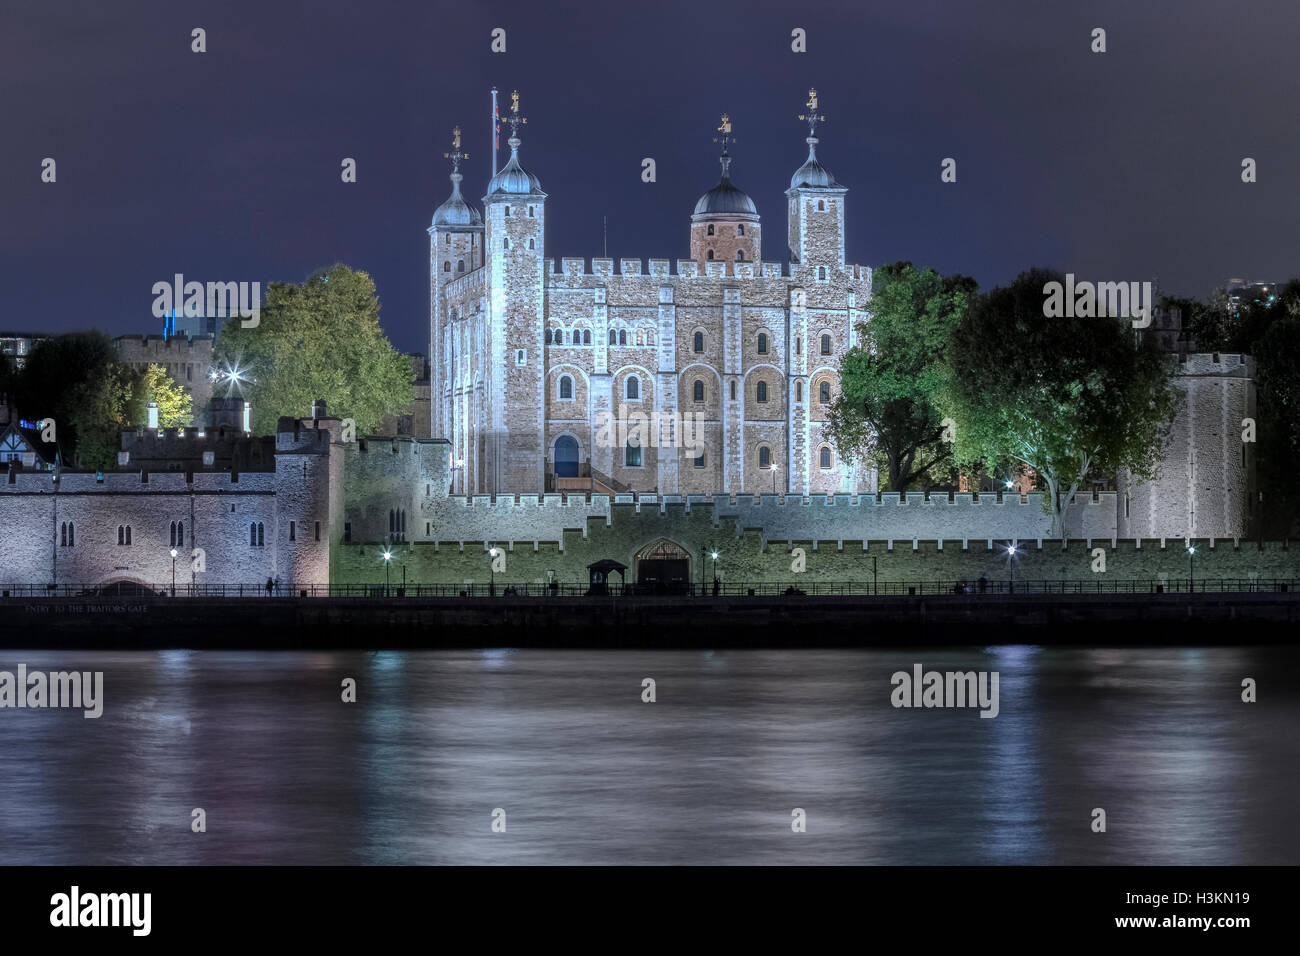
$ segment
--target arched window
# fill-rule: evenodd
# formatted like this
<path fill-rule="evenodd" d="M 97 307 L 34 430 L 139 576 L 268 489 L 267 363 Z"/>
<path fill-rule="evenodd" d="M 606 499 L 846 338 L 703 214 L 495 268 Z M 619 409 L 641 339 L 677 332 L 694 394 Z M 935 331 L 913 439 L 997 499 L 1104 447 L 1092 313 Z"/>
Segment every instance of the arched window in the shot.
<path fill-rule="evenodd" d="M 529 239 L 529 244 L 528 248 L 531 250 L 535 250 L 535 240 L 532 238 Z"/>
<path fill-rule="evenodd" d="M 630 376 L 626 381 L 625 392 L 625 396 L 627 400 L 639 400 L 639 379 L 635 376 Z"/>
<path fill-rule="evenodd" d="M 823 380 L 819 385 L 819 401 L 823 404 L 829 404 L 831 401 L 831 390 L 829 382 Z"/>
<path fill-rule="evenodd" d="M 828 470 L 832 467 L 831 458 L 831 450 L 827 447 L 822 447 L 819 452 L 819 467 L 823 470 Z"/>
<path fill-rule="evenodd" d="M 826 267 L 822 266 L 818 268 L 818 277 L 819 281 L 825 281 L 827 277 Z"/>
<path fill-rule="evenodd" d="M 444 261 L 443 272 L 450 272 L 451 268 L 450 261 Z"/>
<path fill-rule="evenodd" d="M 609 345 L 617 345 L 617 334 L 614 329 L 610 329 L 609 334 Z"/>
<path fill-rule="evenodd" d="M 757 350 L 758 354 L 768 354 L 768 336 L 764 333 L 759 333 L 757 337 Z"/>
<path fill-rule="evenodd" d="M 129 525 L 125 527 L 125 542 L 126 546 L 131 546 L 132 542 L 132 529 Z"/>
<path fill-rule="evenodd" d="M 545 333 L 545 345 L 553 345 L 553 331 L 548 328 Z"/>
<path fill-rule="evenodd" d="M 634 444 L 630 438 L 625 447 L 625 466 L 630 467 L 640 467 L 642 463 L 642 459 L 641 448 L 639 444 Z"/>
<path fill-rule="evenodd" d="M 758 460 L 760 468 L 769 468 L 771 464 L 771 454 L 770 449 L 766 446 L 760 446 L 759 451 Z"/>
<path fill-rule="evenodd" d="M 642 330 L 637 330 L 636 335 L 636 345 L 640 346 L 644 345 L 644 334 Z"/>
<path fill-rule="evenodd" d="M 797 380 L 796 385 L 796 394 L 795 398 L 797 402 L 802 402 L 802 382 Z"/>
<path fill-rule="evenodd" d="M 463 259 L 458 260 L 457 267 L 457 272 L 461 273 L 465 272 L 465 263 Z"/>
<path fill-rule="evenodd" d="M 260 547 L 264 546 L 264 526 L 262 522 L 257 522 L 257 545 Z M 129 528 L 128 530 L 128 542 L 129 540 Z"/>
<path fill-rule="evenodd" d="M 450 234 L 445 234 L 444 237 L 444 244 L 449 246 L 450 242 Z"/>
<path fill-rule="evenodd" d="M 174 521 L 170 523 L 170 537 L 169 541 L 171 547 L 175 547 L 177 543 L 176 538 L 176 522 Z"/>
<path fill-rule="evenodd" d="M 184 546 L 185 542 L 184 527 L 183 521 L 177 521 L 177 546 Z"/>
<path fill-rule="evenodd" d="M 509 249 L 509 237 L 504 237 L 503 240 L 503 249 Z"/>
<path fill-rule="evenodd" d="M 715 228 L 713 224 L 709 224 L 707 227 L 707 232 L 705 233 L 709 236 L 715 235 Z"/>
<path fill-rule="evenodd" d="M 68 532 L 68 546 L 71 547 L 75 546 L 75 528 L 73 522 L 68 522 L 67 526 Z"/>
<path fill-rule="evenodd" d="M 504 208 L 504 217 L 511 217 L 511 207 L 507 204 Z"/>
<path fill-rule="evenodd" d="M 559 395 L 560 399 L 568 400 L 573 398 L 573 379 L 567 375 L 563 375 L 559 381 Z"/>
<path fill-rule="evenodd" d="M 122 547 L 125 543 L 124 536 L 124 526 L 119 526 L 118 531 L 118 545 Z"/>
<path fill-rule="evenodd" d="M 389 533 L 391 537 L 396 529 L 396 514 L 394 509 L 390 509 L 388 517 L 389 519 Z"/>
<path fill-rule="evenodd" d="M 704 383 L 700 380 L 696 380 L 693 384 L 693 400 L 696 402 L 704 402 Z"/>
<path fill-rule="evenodd" d="M 824 200 L 818 200 L 818 211 L 825 211 L 825 204 Z"/>
<path fill-rule="evenodd" d="M 698 331 L 694 333 L 693 340 L 693 349 L 695 353 L 702 353 L 704 350 L 704 337 L 702 332 Z"/>
<path fill-rule="evenodd" d="M 801 355 L 801 337 L 795 337 L 795 355 Z"/>
<path fill-rule="evenodd" d="M 744 261 L 744 254 L 743 250 L 737 250 L 736 259 L 738 261 Z"/>
<path fill-rule="evenodd" d="M 60 546 L 67 547 L 67 524 L 65 522 L 61 524 L 60 541 Z"/>
<path fill-rule="evenodd" d="M 736 383 L 733 379 L 730 384 L 730 399 L 735 401 L 737 393 L 737 388 Z"/>
<path fill-rule="evenodd" d="M 627 335 L 626 330 L 619 330 L 619 346 L 627 346 Z"/>
<path fill-rule="evenodd" d="M 705 450 L 701 447 L 700 453 L 694 460 L 694 467 L 699 468 L 705 467 Z"/>
<path fill-rule="evenodd" d="M 256 547 L 257 540 L 256 533 L 256 523 L 250 523 L 250 547 Z"/>
<path fill-rule="evenodd" d="M 289 540 L 292 542 L 296 541 L 296 520 L 290 520 L 289 525 Z"/>
<path fill-rule="evenodd" d="M 535 207 L 530 205 L 528 208 L 528 216 L 531 218 L 535 217 Z"/>
<path fill-rule="evenodd" d="M 830 355 L 832 350 L 831 343 L 831 338 L 829 334 L 823 334 L 820 339 L 820 350 L 822 355 Z"/>
<path fill-rule="evenodd" d="M 707 250 L 707 259 L 711 261 L 714 260 L 714 253 L 712 249 Z"/>
<path fill-rule="evenodd" d="M 583 345 L 591 345 L 591 334 L 590 330 L 583 330 Z"/>
<path fill-rule="evenodd" d="M 768 398 L 767 382 L 760 380 L 756 386 L 756 401 L 762 403 L 767 402 Z"/>
<path fill-rule="evenodd" d="M 745 236 L 744 228 L 744 224 L 737 224 L 737 236 Z"/>

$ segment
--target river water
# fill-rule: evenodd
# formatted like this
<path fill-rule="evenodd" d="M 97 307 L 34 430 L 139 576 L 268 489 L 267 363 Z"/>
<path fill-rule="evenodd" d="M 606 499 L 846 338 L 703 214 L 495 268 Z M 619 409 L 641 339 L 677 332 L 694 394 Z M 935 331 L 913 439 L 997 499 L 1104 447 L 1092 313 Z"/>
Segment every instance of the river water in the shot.
<path fill-rule="evenodd" d="M 86 720 L 80 710 L 0 709 L 0 864 L 428 864 L 437 863 L 1300 864 L 1300 655 L 1290 648 L 1087 649 L 1002 646 L 848 651 L 89 652 L 0 651 L 0 669 L 103 671 L 103 716 Z M 919 663 L 925 670 L 998 672 L 998 716 L 982 719 L 977 708 L 894 708 L 890 675 Z M 1241 702 L 1242 679 L 1258 681 L 1258 703 Z M 1095 807 L 1106 813 L 1106 833 L 1092 832 Z M 195 807 L 205 812 L 206 832 L 191 832 Z M 356 681 L 356 702 L 342 701 L 344 679 Z M 654 680 L 654 703 L 643 702 L 644 679 Z M 802 810 L 807 832 L 793 832 L 794 810 Z"/>

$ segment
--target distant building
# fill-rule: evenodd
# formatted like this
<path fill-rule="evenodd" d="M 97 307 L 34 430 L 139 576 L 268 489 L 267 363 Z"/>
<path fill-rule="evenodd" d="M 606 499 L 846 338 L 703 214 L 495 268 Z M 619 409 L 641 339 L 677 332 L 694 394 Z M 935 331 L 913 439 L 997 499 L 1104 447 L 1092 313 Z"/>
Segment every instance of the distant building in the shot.
<path fill-rule="evenodd" d="M 419 353 L 410 353 L 407 357 L 411 360 L 413 380 L 412 382 L 413 392 L 412 402 L 404 412 L 398 415 L 385 415 L 376 434 L 387 436 L 400 436 L 429 437 L 431 425 L 429 368 L 425 354 Z"/>
<path fill-rule="evenodd" d="M 20 369 L 24 367 L 27 357 L 36 343 L 50 336 L 44 333 L 24 332 L 0 332 L 0 352 L 8 358 L 16 369 Z"/>
<path fill-rule="evenodd" d="M 16 463 L 26 470 L 43 471 L 55 471 L 61 464 L 56 442 L 42 442 L 40 428 L 34 427 L 36 423 L 19 421 L 11 423 L 0 434 L 0 467 Z"/>
<path fill-rule="evenodd" d="M 1275 300 L 1278 288 L 1278 284 L 1274 282 L 1251 282 L 1238 278 L 1228 279 L 1225 285 L 1229 306 L 1235 318 L 1242 304 L 1262 303 L 1267 304 Z"/>
<path fill-rule="evenodd" d="M 137 336 L 119 336 L 113 340 L 120 361 L 140 371 L 152 364 L 161 365 L 192 399 L 193 417 L 190 424 L 201 428 L 212 423 L 209 407 L 213 395 L 212 362 L 213 338 L 209 335 L 190 337 L 179 335 L 169 337 L 159 335 Z"/>

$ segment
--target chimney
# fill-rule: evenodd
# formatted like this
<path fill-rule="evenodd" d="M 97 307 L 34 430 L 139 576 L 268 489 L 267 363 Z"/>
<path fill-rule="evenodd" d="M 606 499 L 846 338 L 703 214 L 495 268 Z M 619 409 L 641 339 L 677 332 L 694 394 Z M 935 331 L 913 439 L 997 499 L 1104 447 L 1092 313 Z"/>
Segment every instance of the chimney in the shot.
<path fill-rule="evenodd" d="M 159 426 L 159 412 L 157 403 L 151 402 L 147 404 L 148 424 L 148 429 L 157 430 Z"/>
<path fill-rule="evenodd" d="M 316 420 L 320 420 L 327 417 L 326 410 L 326 402 L 322 399 L 318 399 L 313 403 L 312 410 L 312 418 Z"/>
<path fill-rule="evenodd" d="M 251 433 L 251 412 L 252 404 L 246 401 L 243 404 L 243 431 L 247 433 Z"/>

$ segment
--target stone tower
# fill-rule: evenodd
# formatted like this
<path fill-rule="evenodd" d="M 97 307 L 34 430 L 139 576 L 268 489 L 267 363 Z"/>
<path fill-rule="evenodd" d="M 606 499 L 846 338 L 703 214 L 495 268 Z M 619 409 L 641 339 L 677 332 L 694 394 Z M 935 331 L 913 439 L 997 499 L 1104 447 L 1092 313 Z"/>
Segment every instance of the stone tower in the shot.
<path fill-rule="evenodd" d="M 453 132 L 452 151 L 443 155 L 452 160 L 451 195 L 434 213 L 432 224 L 428 231 L 430 239 L 430 280 L 431 316 L 444 315 L 445 309 L 441 300 L 443 287 L 455 279 L 482 266 L 484 250 L 484 223 L 478 209 L 467 203 L 461 194 L 460 185 L 463 177 L 460 171 L 461 162 L 469 156 L 461 150 L 461 130 L 457 126 Z M 442 397 L 435 394 L 432 398 L 431 435 L 451 435 L 454 430 L 453 423 L 445 419 Z M 429 348 L 430 362 L 435 365 L 452 360 L 450 356 L 442 356 L 443 337 L 435 320 L 432 327 Z"/>
<path fill-rule="evenodd" d="M 788 200 L 788 237 L 792 274 L 811 273 L 801 277 L 808 281 L 829 282 L 833 271 L 843 272 L 845 260 L 845 196 L 848 190 L 839 184 L 817 158 L 816 147 L 819 141 L 815 134 L 817 123 L 825 119 L 819 112 L 817 91 L 809 90 L 808 112 L 799 117 L 809 124 L 809 134 L 806 140 L 809 150 L 807 160 L 792 176 L 786 195 Z"/>
<path fill-rule="evenodd" d="M 732 184 L 730 177 L 731 159 L 728 148 L 731 137 L 732 125 L 728 114 L 723 114 L 718 129 L 722 150 L 720 159 L 722 172 L 719 184 L 702 196 L 697 203 L 691 219 L 690 238 L 690 255 L 699 265 L 699 274 L 705 274 L 704 262 L 720 260 L 726 263 L 726 275 L 734 274 L 734 262 L 761 263 L 761 222 L 755 206 L 750 197 Z"/>
<path fill-rule="evenodd" d="M 537 178 L 522 167 L 519 157 L 519 127 L 527 121 L 519 113 L 519 94 L 514 91 L 509 113 L 511 158 L 491 180 L 484 198 L 486 225 L 486 279 L 488 291 L 487 373 L 485 377 L 486 425 L 478 440 L 484 490 L 489 494 L 544 486 L 545 394 L 545 320 L 544 229 L 546 196 Z"/>

